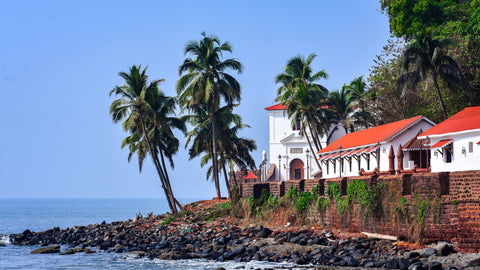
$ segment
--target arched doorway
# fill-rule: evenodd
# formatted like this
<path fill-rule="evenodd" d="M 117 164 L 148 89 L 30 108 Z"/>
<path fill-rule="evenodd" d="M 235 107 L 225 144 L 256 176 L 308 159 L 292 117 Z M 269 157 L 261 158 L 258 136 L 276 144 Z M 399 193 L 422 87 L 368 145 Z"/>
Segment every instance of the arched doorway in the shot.
<path fill-rule="evenodd" d="M 293 159 L 290 164 L 290 179 L 293 180 L 299 180 L 304 179 L 304 164 L 302 160 L 297 158 L 295 159 Z"/>

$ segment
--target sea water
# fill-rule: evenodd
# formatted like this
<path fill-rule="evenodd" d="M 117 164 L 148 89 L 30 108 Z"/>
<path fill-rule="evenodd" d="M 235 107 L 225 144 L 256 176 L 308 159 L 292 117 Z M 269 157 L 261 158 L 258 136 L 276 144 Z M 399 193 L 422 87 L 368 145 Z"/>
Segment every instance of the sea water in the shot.
<path fill-rule="evenodd" d="M 279 266 L 291 266 L 287 264 L 280 264 L 254 261 L 246 263 L 224 262 L 201 260 L 152 260 L 144 258 L 138 259 L 126 254 L 108 253 L 96 249 L 97 253 L 91 254 L 79 253 L 71 255 L 45 254 L 28 254 L 39 246 L 16 246 L 11 244 L 7 235 L 14 233 L 20 233 L 28 229 L 32 231 L 40 231 L 58 227 L 63 228 L 96 223 L 117 221 L 133 219 L 137 213 L 147 216 L 151 211 L 155 214 L 163 214 L 169 209 L 165 199 L 0 199 L 0 243 L 5 243 L 5 247 L 0 247 L 0 269 L 214 269 L 218 267 L 223 267 L 227 269 L 234 269 L 242 266 L 246 269 L 265 268 Z M 181 203 L 191 202 L 198 199 L 181 199 Z M 63 252 L 67 247 L 62 247 Z"/>

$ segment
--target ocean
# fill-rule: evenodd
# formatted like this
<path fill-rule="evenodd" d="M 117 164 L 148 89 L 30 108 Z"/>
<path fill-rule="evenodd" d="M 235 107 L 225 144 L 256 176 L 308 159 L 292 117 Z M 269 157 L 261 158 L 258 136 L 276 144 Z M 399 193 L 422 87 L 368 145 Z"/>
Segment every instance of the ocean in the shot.
<path fill-rule="evenodd" d="M 241 267 L 248 269 L 265 268 L 279 266 L 292 266 L 287 264 L 252 261 L 247 263 L 221 262 L 202 260 L 180 260 L 172 261 L 164 260 L 136 259 L 126 254 L 108 253 L 96 249 L 97 253 L 93 254 L 80 253 L 71 255 L 45 254 L 34 255 L 28 254 L 38 246 L 15 246 L 10 244 L 7 235 L 14 233 L 20 233 L 28 229 L 32 231 L 40 231 L 57 227 L 64 228 L 79 225 L 86 225 L 95 223 L 119 221 L 134 218 L 137 213 L 147 216 L 151 211 L 155 214 L 162 214 L 168 211 L 168 206 L 165 199 L 0 199 L 0 243 L 6 243 L 4 247 L 0 247 L 0 269 L 146 269 L 214 269 L 221 266 L 227 269 L 234 269 Z M 198 200 L 199 199 L 180 199 L 181 204 Z M 62 247 L 62 252 L 67 248 Z"/>

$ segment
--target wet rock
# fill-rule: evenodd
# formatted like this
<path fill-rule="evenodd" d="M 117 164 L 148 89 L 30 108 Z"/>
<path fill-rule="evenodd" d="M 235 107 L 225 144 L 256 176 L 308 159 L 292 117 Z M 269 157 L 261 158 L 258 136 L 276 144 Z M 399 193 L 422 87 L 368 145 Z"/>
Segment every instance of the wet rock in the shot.
<path fill-rule="evenodd" d="M 60 246 L 58 245 L 54 245 L 56 246 L 50 246 L 36 249 L 30 252 L 30 254 L 42 254 L 55 253 L 59 253 L 60 251 Z"/>
<path fill-rule="evenodd" d="M 4 243 L 0 243 L 0 247 L 5 247 L 7 245 Z"/>

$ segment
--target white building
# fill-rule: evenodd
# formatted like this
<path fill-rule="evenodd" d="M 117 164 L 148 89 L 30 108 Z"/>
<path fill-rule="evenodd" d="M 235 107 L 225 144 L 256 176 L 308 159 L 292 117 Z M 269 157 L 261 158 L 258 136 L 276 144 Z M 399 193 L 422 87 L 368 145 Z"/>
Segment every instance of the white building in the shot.
<path fill-rule="evenodd" d="M 419 135 L 418 139 L 426 139 L 431 142 L 429 143 L 432 153 L 430 160 L 431 168 L 431 172 L 475 170 L 480 170 L 480 107 L 469 107 L 461 111 L 427 131 Z"/>
<path fill-rule="evenodd" d="M 311 152 L 306 138 L 299 135 L 299 125 L 292 127 L 291 120 L 287 116 L 284 105 L 277 104 L 264 109 L 269 112 L 269 153 L 270 167 L 275 166 L 275 175 L 273 180 L 281 181 L 285 180 L 304 179 L 311 179 L 313 174 L 321 170 L 314 159 L 316 155 Z M 331 140 L 333 141 L 344 135 L 343 127 L 334 133 Z M 326 138 L 322 136 L 321 140 L 322 146 L 326 146 Z"/>
<path fill-rule="evenodd" d="M 329 145 L 317 153 L 322 164 L 323 178 L 329 178 L 355 176 L 359 176 L 361 168 L 366 172 L 372 172 L 374 171 L 395 174 L 399 167 L 398 158 L 402 158 L 402 168 L 409 169 L 415 165 L 422 168 L 422 164 L 414 157 L 419 156 L 428 156 L 428 148 L 422 149 L 405 149 L 401 147 L 410 142 L 422 131 L 428 130 L 435 125 L 432 121 L 422 116 L 418 116 L 347 134 Z M 397 155 L 400 150 L 403 155 Z M 420 151 L 416 155 L 413 151 Z M 428 167 L 428 165 L 423 165 L 423 167 Z"/>

